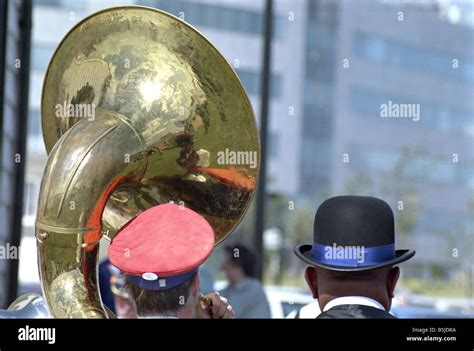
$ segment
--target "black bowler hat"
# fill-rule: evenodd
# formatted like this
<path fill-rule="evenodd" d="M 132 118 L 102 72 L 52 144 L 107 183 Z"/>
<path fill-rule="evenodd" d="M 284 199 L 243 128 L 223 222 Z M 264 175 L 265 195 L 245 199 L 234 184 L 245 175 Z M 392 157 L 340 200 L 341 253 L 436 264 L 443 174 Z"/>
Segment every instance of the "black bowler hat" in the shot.
<path fill-rule="evenodd" d="M 330 270 L 343 271 L 360 271 L 380 268 L 394 265 L 407 260 L 415 255 L 415 250 L 395 250 L 394 219 L 393 212 L 387 203 L 374 197 L 352 196 L 339 196 L 328 199 L 321 204 L 316 213 L 314 222 L 313 245 L 297 245 L 294 250 L 297 256 L 310 265 L 322 267 Z"/>

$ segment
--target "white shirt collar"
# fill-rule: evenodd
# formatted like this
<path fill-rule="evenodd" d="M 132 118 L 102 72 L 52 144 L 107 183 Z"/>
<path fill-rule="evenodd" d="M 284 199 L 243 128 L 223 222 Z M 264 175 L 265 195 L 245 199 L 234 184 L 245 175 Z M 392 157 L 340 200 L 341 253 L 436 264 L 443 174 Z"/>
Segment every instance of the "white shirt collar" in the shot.
<path fill-rule="evenodd" d="M 349 305 L 347 304 L 356 305 L 363 305 L 372 307 L 386 311 L 382 304 L 375 300 L 371 298 L 362 296 L 346 296 L 342 297 L 336 298 L 327 303 L 322 311 L 326 311 L 334 307 L 340 305 Z"/>

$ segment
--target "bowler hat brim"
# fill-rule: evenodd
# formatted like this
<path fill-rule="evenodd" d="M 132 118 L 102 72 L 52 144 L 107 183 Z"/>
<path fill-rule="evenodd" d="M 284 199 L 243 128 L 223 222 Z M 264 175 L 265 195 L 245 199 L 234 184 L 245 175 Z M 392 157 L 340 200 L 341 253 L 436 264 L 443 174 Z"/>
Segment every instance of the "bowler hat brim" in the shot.
<path fill-rule="evenodd" d="M 302 260 L 310 265 L 324 268 L 329 270 L 340 271 L 362 271 L 376 269 L 385 267 L 392 266 L 405 261 L 411 258 L 416 254 L 415 250 L 395 250 L 395 258 L 377 264 L 365 266 L 351 267 L 344 266 L 330 265 L 318 261 L 313 258 L 311 254 L 312 245 L 304 244 L 303 245 L 299 245 L 294 248 L 295 254 Z"/>

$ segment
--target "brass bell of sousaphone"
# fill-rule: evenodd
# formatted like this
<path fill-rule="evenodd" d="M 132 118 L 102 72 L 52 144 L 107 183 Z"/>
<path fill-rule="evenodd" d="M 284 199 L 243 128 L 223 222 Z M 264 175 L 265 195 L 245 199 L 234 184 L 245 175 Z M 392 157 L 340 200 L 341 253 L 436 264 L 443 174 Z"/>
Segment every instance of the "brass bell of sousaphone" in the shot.
<path fill-rule="evenodd" d="M 217 243 L 222 242 L 240 222 L 250 203 L 258 174 L 259 139 L 252 107 L 245 91 L 235 72 L 222 55 L 205 37 L 185 22 L 166 13 L 150 8 L 127 6 L 107 9 L 91 15 L 76 25 L 61 42 L 49 65 L 44 82 L 41 111 L 44 140 L 49 155 L 41 186 L 36 225 L 40 272 L 44 295 L 51 315 L 55 317 L 70 317 L 101 318 L 109 316 L 100 299 L 96 277 L 99 242 L 103 236 L 111 240 L 120 228 L 140 212 L 155 205 L 172 201 L 192 209 L 206 218 L 214 229 Z"/>

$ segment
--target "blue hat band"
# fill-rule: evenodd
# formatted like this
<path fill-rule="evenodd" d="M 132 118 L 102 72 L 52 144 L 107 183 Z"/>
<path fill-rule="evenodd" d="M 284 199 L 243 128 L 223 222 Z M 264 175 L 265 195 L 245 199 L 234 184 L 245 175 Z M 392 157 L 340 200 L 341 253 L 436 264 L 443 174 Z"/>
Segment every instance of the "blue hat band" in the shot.
<path fill-rule="evenodd" d="M 311 257 L 318 262 L 324 264 L 336 266 L 353 267 L 365 267 L 380 264 L 395 258 L 395 245 L 391 244 L 379 246 L 369 247 L 351 245 L 343 246 L 338 246 L 334 244 L 331 246 L 314 243 L 311 250 Z"/>
<path fill-rule="evenodd" d="M 194 276 L 198 270 L 197 268 L 189 272 L 179 275 L 172 276 L 166 277 L 159 277 L 155 280 L 146 280 L 140 276 L 136 276 L 128 275 L 128 277 L 132 283 L 139 287 L 143 289 L 157 291 L 162 291 L 166 290 L 171 289 L 178 286 Z"/>

